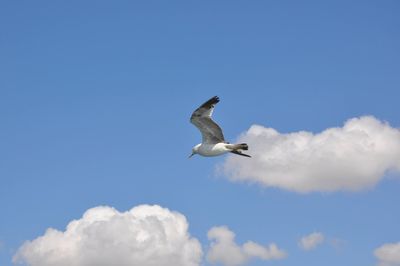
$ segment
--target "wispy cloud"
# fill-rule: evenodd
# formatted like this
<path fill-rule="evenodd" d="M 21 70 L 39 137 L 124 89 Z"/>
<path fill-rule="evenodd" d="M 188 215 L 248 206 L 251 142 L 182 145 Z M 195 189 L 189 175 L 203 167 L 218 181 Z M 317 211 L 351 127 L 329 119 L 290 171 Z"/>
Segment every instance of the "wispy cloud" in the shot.
<path fill-rule="evenodd" d="M 235 241 L 235 233 L 225 226 L 220 226 L 211 228 L 208 233 L 208 237 L 211 242 L 210 248 L 207 254 L 207 260 L 211 263 L 219 263 L 225 266 L 236 266 L 245 264 L 251 259 L 256 258 L 264 260 L 282 259 L 287 256 L 286 252 L 278 248 L 276 244 L 272 243 L 267 246 L 263 246 L 252 241 L 248 241 L 241 246 L 238 245 Z"/>
<path fill-rule="evenodd" d="M 301 248 L 307 251 L 314 249 L 325 241 L 325 237 L 322 233 L 318 232 L 314 232 L 310 234 L 302 237 L 299 241 L 298 243 Z"/>
<path fill-rule="evenodd" d="M 70 222 L 64 232 L 49 228 L 45 234 L 31 241 L 25 242 L 19 249 L 13 259 L 14 263 L 25 263 L 31 266 L 64 266 L 129 265 L 154 266 L 159 265 L 198 266 L 202 258 L 202 249 L 198 240 L 190 236 L 188 232 L 188 223 L 183 215 L 158 206 L 141 205 L 126 212 L 120 212 L 110 207 L 102 206 L 90 209 L 79 219 Z"/>
<path fill-rule="evenodd" d="M 400 171 L 400 130 L 371 116 L 350 119 L 341 127 L 329 128 L 318 134 L 303 131 L 285 134 L 277 132 L 275 129 L 254 125 L 240 137 L 239 142 L 248 142 L 253 159 L 245 160 L 236 156 L 229 156 L 222 167 L 223 172 L 233 181 L 246 181 L 260 184 L 267 187 L 277 187 L 302 193 L 314 191 L 333 191 L 344 190 L 353 191 L 372 187 L 382 179 L 385 173 L 390 170 Z"/>
<path fill-rule="evenodd" d="M 379 260 L 379 266 L 399 266 L 400 264 L 400 242 L 396 242 L 398 243 L 387 243 L 383 245 L 376 249 L 375 248 L 374 254 Z"/>

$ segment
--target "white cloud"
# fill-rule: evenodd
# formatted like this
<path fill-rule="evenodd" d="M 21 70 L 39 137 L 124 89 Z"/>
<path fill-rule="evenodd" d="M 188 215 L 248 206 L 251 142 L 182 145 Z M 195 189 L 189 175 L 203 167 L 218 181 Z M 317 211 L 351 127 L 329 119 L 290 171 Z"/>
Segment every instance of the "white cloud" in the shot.
<path fill-rule="evenodd" d="M 263 246 L 251 241 L 246 242 L 244 245 L 240 246 L 235 243 L 235 234 L 225 226 L 211 228 L 208 233 L 208 237 L 211 242 L 210 248 L 207 254 L 207 260 L 211 263 L 220 263 L 225 266 L 233 266 L 242 265 L 252 258 L 258 258 L 264 260 L 281 259 L 287 257 L 286 252 L 280 249 L 273 243 L 267 246 Z"/>
<path fill-rule="evenodd" d="M 186 266 L 194 266 L 200 264 L 202 257 L 202 250 L 199 241 L 188 234 L 188 223 L 183 215 L 158 206 L 140 205 L 126 212 L 120 212 L 111 207 L 101 206 L 90 209 L 78 220 L 71 221 L 64 232 L 49 228 L 44 235 L 30 241 L 25 242 L 19 249 L 13 259 L 13 263 L 25 263 L 31 266 L 94 266 L 109 265 L 130 266 L 134 265 L 149 266 L 163 265 Z"/>
<path fill-rule="evenodd" d="M 303 249 L 308 251 L 313 249 L 324 242 L 325 238 L 323 234 L 319 232 L 315 232 L 301 238 L 299 242 L 299 246 Z"/>
<path fill-rule="evenodd" d="M 379 259 L 379 266 L 399 266 L 400 264 L 400 242 L 396 243 L 388 243 L 381 246 L 374 251 L 374 255 Z"/>
<path fill-rule="evenodd" d="M 240 137 L 239 142 L 248 142 L 253 158 L 246 160 L 239 156 L 229 156 L 222 167 L 223 172 L 233 181 L 245 181 L 257 183 L 267 187 L 277 187 L 303 193 L 314 191 L 329 191 L 346 190 L 353 191 L 371 187 L 381 180 L 388 170 L 400 171 L 400 130 L 392 127 L 388 124 L 370 116 L 363 117 L 350 119 L 340 128 L 329 128 L 318 134 L 303 131 L 285 134 L 277 132 L 276 130 L 258 125 L 254 125 Z"/>

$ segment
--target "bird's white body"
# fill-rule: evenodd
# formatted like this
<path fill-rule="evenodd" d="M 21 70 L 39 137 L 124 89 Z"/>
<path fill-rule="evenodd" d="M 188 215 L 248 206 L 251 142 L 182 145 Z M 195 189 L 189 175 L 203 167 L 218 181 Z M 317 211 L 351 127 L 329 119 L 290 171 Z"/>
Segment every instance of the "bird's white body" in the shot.
<path fill-rule="evenodd" d="M 228 145 L 226 143 L 206 144 L 203 143 L 196 145 L 193 149 L 194 152 L 200 155 L 207 157 L 217 156 L 231 151 L 233 149 L 228 149 L 226 145 Z"/>

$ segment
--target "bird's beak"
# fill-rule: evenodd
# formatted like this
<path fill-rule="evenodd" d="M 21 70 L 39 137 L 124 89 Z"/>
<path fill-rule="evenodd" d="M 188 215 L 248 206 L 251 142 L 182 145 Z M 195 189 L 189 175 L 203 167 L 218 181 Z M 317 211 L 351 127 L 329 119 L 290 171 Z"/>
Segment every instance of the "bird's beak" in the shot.
<path fill-rule="evenodd" d="M 193 153 L 187 158 L 191 158 L 194 154 L 195 156 L 195 153 Z"/>

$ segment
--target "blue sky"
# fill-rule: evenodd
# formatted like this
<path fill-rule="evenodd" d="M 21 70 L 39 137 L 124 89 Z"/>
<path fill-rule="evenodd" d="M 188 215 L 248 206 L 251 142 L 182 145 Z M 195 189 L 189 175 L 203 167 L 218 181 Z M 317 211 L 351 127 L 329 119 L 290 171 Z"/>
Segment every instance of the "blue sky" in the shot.
<path fill-rule="evenodd" d="M 112 2 L 108 1 L 3 1 L 0 5 L 0 138 L 0 244 L 0 265 L 12 265 L 11 259 L 23 242 L 41 236 L 49 226 L 62 231 L 72 219 L 79 219 L 87 209 L 105 204 L 123 212 L 141 204 L 156 204 L 182 213 L 188 220 L 190 234 L 199 240 L 205 253 L 209 244 L 206 232 L 213 226 L 225 225 L 235 232 L 238 244 L 251 240 L 261 244 L 276 243 L 289 254 L 284 260 L 268 262 L 253 259 L 248 265 L 374 265 L 377 261 L 372 252 L 382 244 L 400 241 L 398 202 L 400 201 L 398 172 L 389 172 L 376 186 L 356 192 L 314 192 L 303 194 L 278 188 L 266 188 L 254 183 L 234 182 L 216 173 L 216 166 L 224 163 L 226 157 L 187 159 L 192 147 L 201 141 L 200 133 L 189 122 L 190 113 L 202 102 L 215 95 L 222 98 L 213 115 L 224 129 L 225 137 L 233 142 L 254 123 L 286 133 L 306 130 L 317 133 L 331 127 L 340 127 L 350 118 L 371 115 L 395 128 L 400 128 L 398 101 L 400 97 L 400 22 L 398 1 L 185 1 Z M 327 238 L 341 240 L 336 248 L 327 242 L 310 252 L 302 251 L 297 244 L 299 238 L 315 231 L 322 232 Z"/>

